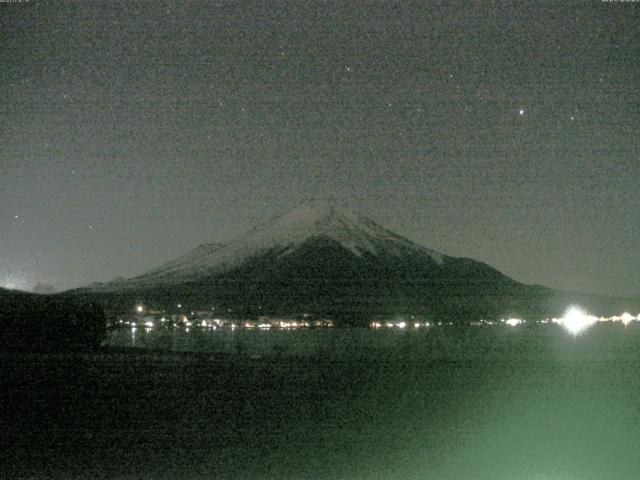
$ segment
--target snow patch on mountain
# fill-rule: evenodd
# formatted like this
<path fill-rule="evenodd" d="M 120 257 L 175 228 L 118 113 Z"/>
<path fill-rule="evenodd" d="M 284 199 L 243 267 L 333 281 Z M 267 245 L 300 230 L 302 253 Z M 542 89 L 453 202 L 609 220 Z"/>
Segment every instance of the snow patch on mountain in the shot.
<path fill-rule="evenodd" d="M 219 243 L 212 243 L 210 244 L 204 244 L 197 247 L 187 254 L 167 263 L 136 278 L 140 278 L 155 277 L 175 274 L 182 271 L 192 271 L 197 270 L 213 255 L 218 251 L 225 247 L 225 244 Z"/>

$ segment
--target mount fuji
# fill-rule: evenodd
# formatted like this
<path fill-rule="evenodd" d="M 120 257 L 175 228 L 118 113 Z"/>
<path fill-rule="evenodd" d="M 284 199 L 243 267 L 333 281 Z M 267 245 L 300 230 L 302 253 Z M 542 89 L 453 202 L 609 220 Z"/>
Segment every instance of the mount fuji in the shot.
<path fill-rule="evenodd" d="M 466 258 L 448 256 L 413 242 L 384 228 L 362 214 L 336 206 L 332 201 L 306 200 L 291 210 L 255 228 L 227 244 L 213 243 L 199 246 L 183 256 L 133 278 L 118 280 L 73 291 L 74 295 L 88 296 L 105 304 L 130 309 L 132 302 L 141 301 L 167 310 L 180 303 L 193 308 L 214 308 L 246 317 L 262 315 L 299 315 L 304 313 L 314 316 L 331 317 L 354 325 L 377 316 L 411 314 L 430 318 L 466 321 L 515 315 L 541 316 L 554 313 L 565 306 L 566 295 L 544 287 L 521 284 L 484 263 Z"/>
<path fill-rule="evenodd" d="M 342 256 L 352 257 L 352 261 L 360 260 L 367 263 L 390 258 L 430 262 L 441 266 L 447 256 L 416 244 L 385 229 L 366 217 L 350 210 L 337 208 L 332 201 L 306 200 L 295 208 L 253 229 L 246 234 L 226 245 L 216 243 L 199 246 L 187 254 L 146 273 L 124 282 L 128 286 L 163 283 L 180 283 L 187 280 L 195 280 L 202 276 L 227 272 L 265 256 L 276 263 L 284 263 L 315 245 L 324 249 L 331 246 Z"/>

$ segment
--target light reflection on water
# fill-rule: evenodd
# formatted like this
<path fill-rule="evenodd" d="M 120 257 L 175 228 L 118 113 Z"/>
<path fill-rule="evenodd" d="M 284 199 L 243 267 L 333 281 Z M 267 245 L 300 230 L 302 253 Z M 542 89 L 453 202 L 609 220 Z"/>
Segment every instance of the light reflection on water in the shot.
<path fill-rule="evenodd" d="M 122 328 L 109 333 L 104 345 L 116 347 L 133 347 L 155 350 L 271 356 L 276 355 L 349 357 L 348 356 L 406 355 L 436 359 L 470 360 L 519 355 L 531 352 L 551 354 L 558 358 L 576 358 L 581 355 L 593 359 L 605 359 L 614 356 L 627 344 L 634 349 L 636 340 L 640 335 L 640 323 L 627 326 L 616 324 L 599 324 L 577 338 L 554 324 L 510 328 L 499 326 L 490 327 L 450 326 L 431 327 L 427 329 L 413 330 L 354 328 L 272 330 L 248 329 L 237 329 Z"/>
<path fill-rule="evenodd" d="M 290 379 L 291 396 L 281 407 L 305 418 L 298 429 L 294 422 L 274 444 L 244 452 L 247 458 L 240 462 L 241 451 L 229 450 L 228 466 L 237 461 L 238 478 L 271 468 L 271 478 L 382 478 L 453 480 L 466 479 L 511 480 L 635 479 L 640 464 L 635 445 L 640 444 L 640 375 L 640 325 L 596 325 L 582 335 L 575 337 L 557 325 L 480 328 L 439 327 L 417 331 L 342 329 L 248 331 L 162 330 L 112 332 L 107 344 L 122 347 L 134 344 L 141 348 L 238 354 L 266 378 Z M 296 404 L 295 395 L 306 383 L 302 367 L 288 368 L 288 362 L 295 357 L 333 360 L 340 374 L 352 375 L 353 387 L 338 395 L 329 394 L 330 404 L 318 403 L 319 413 L 307 416 Z M 207 474 L 218 472 L 218 455 L 204 456 L 198 470 Z M 246 414 L 259 423 L 260 402 Z M 310 375 L 326 375 L 328 370 L 311 370 Z M 328 385 L 340 384 L 338 378 L 328 377 Z M 361 371 L 353 375 L 349 362 Z M 260 355 L 265 362 L 251 359 Z"/>

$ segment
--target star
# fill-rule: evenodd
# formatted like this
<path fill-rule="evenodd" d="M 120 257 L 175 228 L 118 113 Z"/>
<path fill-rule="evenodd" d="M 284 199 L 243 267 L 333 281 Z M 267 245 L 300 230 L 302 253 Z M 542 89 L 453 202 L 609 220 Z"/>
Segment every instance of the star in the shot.
<path fill-rule="evenodd" d="M 525 114 L 525 110 L 522 108 L 520 108 L 519 111 L 519 115 L 522 116 Z"/>

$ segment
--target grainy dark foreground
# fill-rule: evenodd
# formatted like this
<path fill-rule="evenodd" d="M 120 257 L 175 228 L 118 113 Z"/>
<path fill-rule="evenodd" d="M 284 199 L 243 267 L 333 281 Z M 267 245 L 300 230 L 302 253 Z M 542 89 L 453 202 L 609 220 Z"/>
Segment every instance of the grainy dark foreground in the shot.
<path fill-rule="evenodd" d="M 396 349 L 380 351 L 378 357 L 284 356 L 261 357 L 107 349 L 97 353 L 36 354 L 1 353 L 0 382 L 0 474 L 1 478 L 232 479 L 422 479 L 633 479 L 640 467 L 635 445 L 640 441 L 640 382 L 637 356 L 640 337 L 635 329 L 599 328 L 574 339 L 557 329 L 458 331 L 400 335 Z M 437 344 L 446 345 L 447 356 L 438 354 Z"/>

